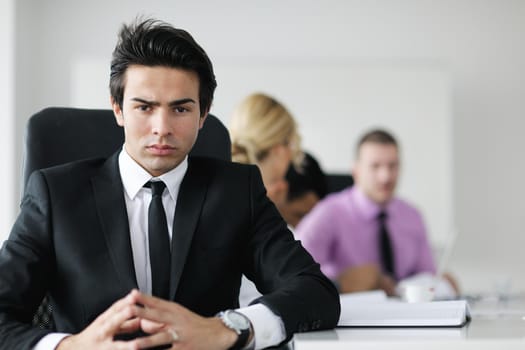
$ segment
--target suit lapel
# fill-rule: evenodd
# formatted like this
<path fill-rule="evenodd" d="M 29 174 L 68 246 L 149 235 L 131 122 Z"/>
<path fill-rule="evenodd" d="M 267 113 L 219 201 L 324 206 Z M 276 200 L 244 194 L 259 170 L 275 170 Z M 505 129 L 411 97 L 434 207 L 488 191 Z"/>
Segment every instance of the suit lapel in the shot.
<path fill-rule="evenodd" d="M 190 247 L 195 230 L 199 219 L 206 194 L 208 183 L 208 176 L 205 171 L 200 170 L 197 163 L 190 158 L 187 172 L 181 184 L 178 196 L 174 219 L 172 241 L 171 277 L 170 280 L 170 299 L 174 300 Z"/>
<path fill-rule="evenodd" d="M 130 290 L 137 287 L 136 275 L 135 273 L 131 245 L 129 225 L 123 190 L 118 164 L 118 157 L 119 151 L 106 161 L 100 173 L 92 178 L 92 182 L 97 210 L 99 216 L 111 259 L 117 271 L 121 284 L 125 289 Z"/>

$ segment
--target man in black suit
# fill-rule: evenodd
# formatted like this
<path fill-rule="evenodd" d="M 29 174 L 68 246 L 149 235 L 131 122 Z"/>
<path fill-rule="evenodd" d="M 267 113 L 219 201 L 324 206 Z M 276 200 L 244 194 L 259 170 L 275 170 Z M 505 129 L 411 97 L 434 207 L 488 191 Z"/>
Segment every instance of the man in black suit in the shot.
<path fill-rule="evenodd" d="M 340 310 L 337 292 L 331 283 L 320 271 L 318 265 L 294 238 L 266 194 L 257 167 L 188 156 L 210 108 L 216 83 L 211 63 L 206 54 L 187 32 L 158 21 L 146 20 L 122 28 L 112 59 L 110 85 L 112 104 L 117 123 L 126 130 L 123 149 L 107 159 L 81 161 L 35 172 L 30 178 L 17 220 L 0 253 L 0 349 L 133 349 L 163 346 L 174 349 L 184 346 L 202 349 L 259 348 L 278 344 L 289 339 L 294 332 L 331 328 L 336 325 Z M 148 209 L 159 180 L 163 182 L 160 198 L 162 216 L 167 224 L 168 259 L 160 260 L 148 240 Z M 46 293 L 52 303 L 56 332 L 31 327 L 30 319 Z M 254 282 L 264 295 L 247 308 L 237 309 L 240 280 L 243 273 Z M 165 296 L 159 299 L 158 276 L 165 282 Z M 168 278 L 159 273 L 159 269 L 167 270 Z"/>

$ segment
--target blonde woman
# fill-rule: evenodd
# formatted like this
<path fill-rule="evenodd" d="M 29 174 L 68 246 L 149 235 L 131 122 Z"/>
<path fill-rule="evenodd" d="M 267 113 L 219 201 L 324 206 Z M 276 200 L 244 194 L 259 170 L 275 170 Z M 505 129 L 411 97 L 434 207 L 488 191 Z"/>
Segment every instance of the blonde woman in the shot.
<path fill-rule="evenodd" d="M 232 144 L 232 160 L 236 162 L 254 164 L 259 167 L 268 196 L 281 212 L 286 200 L 288 189 L 288 185 L 285 179 L 286 173 L 291 163 L 299 164 L 302 159 L 302 154 L 300 150 L 300 141 L 295 120 L 284 106 L 272 97 L 261 93 L 256 93 L 246 97 L 238 106 L 234 112 L 230 124 L 230 133 Z M 247 306 L 253 300 L 261 295 L 252 282 L 243 276 L 239 298 L 240 307 Z"/>
<path fill-rule="evenodd" d="M 230 133 L 232 144 L 232 160 L 236 162 L 254 164 L 259 167 L 268 196 L 279 208 L 285 203 L 288 187 L 285 177 L 288 168 L 291 162 L 297 165 L 302 161 L 302 153 L 300 149 L 300 137 L 297 131 L 297 125 L 294 119 L 287 109 L 273 97 L 260 93 L 256 93 L 246 97 L 239 105 L 234 112 L 230 124 Z"/>

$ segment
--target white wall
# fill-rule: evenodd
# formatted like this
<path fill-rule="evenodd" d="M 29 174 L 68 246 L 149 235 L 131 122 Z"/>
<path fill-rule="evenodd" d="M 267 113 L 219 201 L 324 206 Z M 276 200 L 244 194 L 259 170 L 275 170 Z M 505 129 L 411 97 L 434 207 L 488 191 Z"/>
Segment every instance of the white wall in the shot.
<path fill-rule="evenodd" d="M 15 166 L 15 159 L 13 150 L 15 145 L 14 136 L 15 125 L 14 100 L 14 38 L 15 0 L 0 0 L 0 47 L 3 48 L 0 57 L 0 106 L 2 106 L 2 112 L 0 115 L 0 159 L 4 168 L 0 172 L 0 182 L 2 185 L 2 198 L 5 200 L 0 200 L 0 210 L 1 214 L 0 225 L 0 241 L 3 241 L 10 229 L 15 213 L 15 207 L 11 199 L 15 196 L 15 188 L 16 184 L 15 180 L 16 172 L 13 170 Z"/>
<path fill-rule="evenodd" d="M 450 76 L 452 88 L 452 144 L 443 147 L 452 147 L 453 219 L 461 233 L 450 266 L 458 275 L 466 290 L 489 289 L 502 279 L 510 278 L 514 289 L 525 289 L 525 279 L 519 270 L 525 238 L 520 219 L 524 210 L 522 180 L 525 176 L 525 164 L 518 152 L 524 148 L 525 74 L 525 46 L 521 44 L 525 35 L 525 2 L 520 0 L 382 0 L 369 1 L 349 0 L 315 2 L 302 0 L 253 2 L 229 0 L 218 2 L 196 0 L 190 2 L 150 1 L 147 6 L 137 1 L 94 1 L 87 2 L 22 0 L 17 2 L 16 29 L 17 57 L 16 134 L 17 146 L 16 160 L 20 159 L 22 130 L 28 115 L 41 108 L 51 105 L 71 105 L 75 66 L 84 61 L 108 61 L 119 25 L 140 12 L 161 18 L 189 30 L 215 61 L 255 61 L 264 63 L 276 59 L 289 62 L 326 61 L 396 62 L 402 64 L 436 64 Z M 344 126 L 345 120 L 341 117 L 336 120 Z"/>

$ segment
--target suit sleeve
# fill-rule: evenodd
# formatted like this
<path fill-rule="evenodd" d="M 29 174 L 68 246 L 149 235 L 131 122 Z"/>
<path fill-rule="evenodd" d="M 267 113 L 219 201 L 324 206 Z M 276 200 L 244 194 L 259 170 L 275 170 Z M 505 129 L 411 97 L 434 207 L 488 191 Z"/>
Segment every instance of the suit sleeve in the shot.
<path fill-rule="evenodd" d="M 0 349 L 30 349 L 44 336 L 50 332 L 32 326 L 31 322 L 34 314 L 52 282 L 46 278 L 52 276 L 53 258 L 49 201 L 46 183 L 41 173 L 34 173 L 29 180 L 26 192 L 21 204 L 21 210 L 8 238 L 0 251 Z"/>
<path fill-rule="evenodd" d="M 245 255 L 247 269 L 243 272 L 254 282 L 263 295 L 254 301 L 264 304 L 283 320 L 288 340 L 296 332 L 334 328 L 337 324 L 340 313 L 340 306 L 338 293 L 331 281 L 322 274 L 319 266 L 302 246 L 300 242 L 294 239 L 293 235 L 271 201 L 267 198 L 258 168 L 253 167 L 251 173 L 251 232 L 247 250 L 250 254 Z"/>

